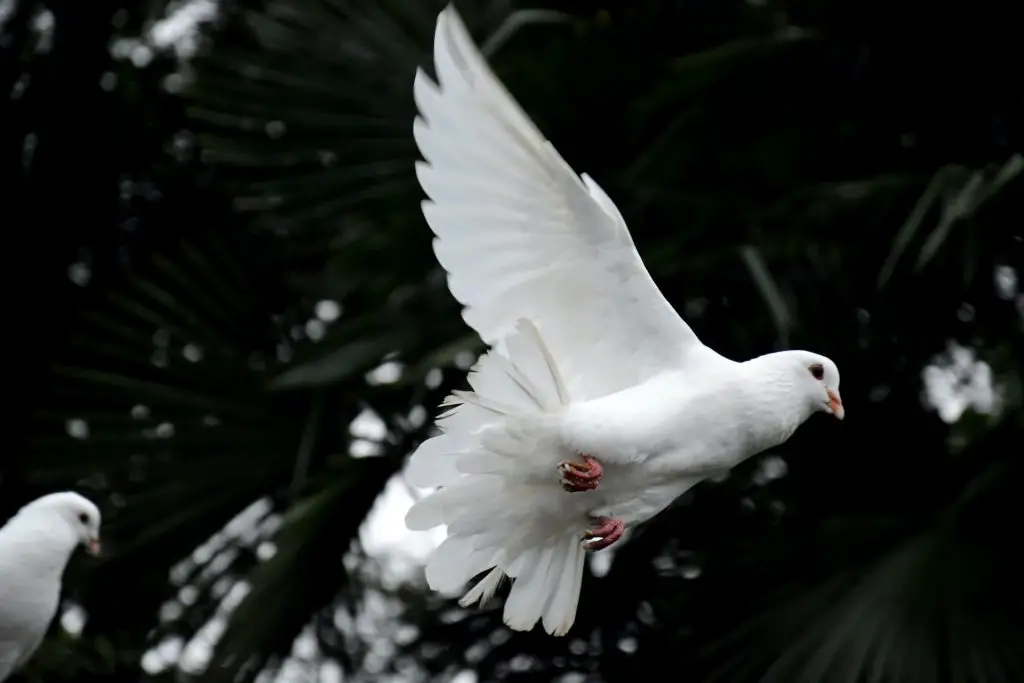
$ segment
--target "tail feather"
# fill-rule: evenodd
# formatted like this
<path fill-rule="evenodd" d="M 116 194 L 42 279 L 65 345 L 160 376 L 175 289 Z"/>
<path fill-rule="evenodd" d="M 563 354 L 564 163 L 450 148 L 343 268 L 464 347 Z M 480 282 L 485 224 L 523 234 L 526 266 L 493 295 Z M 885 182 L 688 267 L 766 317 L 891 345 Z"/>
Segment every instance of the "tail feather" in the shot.
<path fill-rule="evenodd" d="M 496 593 L 506 575 L 499 567 L 495 567 L 469 591 L 459 600 L 459 605 L 465 608 L 479 602 L 480 606 L 486 604 Z"/>
<path fill-rule="evenodd" d="M 406 525 L 411 530 L 428 530 L 440 525 L 452 523 L 470 507 L 479 507 L 480 498 L 499 497 L 502 491 L 502 481 L 496 477 L 474 476 L 466 477 L 427 496 L 412 506 L 406 516 Z"/>
<path fill-rule="evenodd" d="M 475 391 L 454 391 L 444 404 L 451 407 L 435 421 L 442 434 L 424 441 L 411 458 L 406 473 L 407 480 L 414 486 L 425 487 L 442 486 L 457 480 L 461 473 L 472 473 L 485 470 L 462 469 L 458 463 L 460 456 L 469 455 L 465 460 L 472 463 L 478 433 L 488 425 L 509 415 L 552 409 L 550 393 L 545 393 L 548 387 L 539 387 L 520 369 L 517 363 L 492 351 L 482 357 L 470 372 L 468 380 Z M 532 352 L 528 345 L 518 344 L 520 351 L 512 357 L 536 373 L 536 352 Z M 538 377 L 550 376 L 553 371 L 549 369 Z M 466 467 L 482 467 L 483 463 L 473 463 Z M 520 326 L 536 331 L 530 323 Z M 558 378 L 558 386 L 563 386 Z"/>
<path fill-rule="evenodd" d="M 472 432 L 495 418 L 494 412 L 476 404 L 457 402 L 447 411 L 437 418 L 436 423 L 439 428 L 454 440 L 471 440 Z M 455 401 L 462 401 L 456 397 Z"/>
<path fill-rule="evenodd" d="M 502 453 L 481 450 L 462 453 L 456 460 L 456 466 L 459 471 L 466 474 L 497 475 L 504 475 L 515 467 L 515 460 Z"/>
<path fill-rule="evenodd" d="M 428 583 L 432 589 L 443 592 L 455 591 L 464 586 L 472 577 L 494 565 L 495 554 L 494 550 L 474 548 L 470 539 L 450 535 L 436 550 L 426 568 L 426 576 Z"/>
<path fill-rule="evenodd" d="M 406 475 L 412 485 L 424 487 L 447 485 L 457 480 L 464 471 L 457 466 L 460 455 L 477 452 L 482 430 L 508 416 L 551 411 L 567 404 L 565 387 L 534 325 L 525 319 L 519 321 L 516 332 L 508 337 L 509 358 L 492 351 L 484 354 L 468 375 L 473 392 L 454 391 L 444 403 L 451 408 L 435 422 L 443 434 L 424 441 L 410 459 Z M 508 454 L 507 447 L 500 450 L 502 454 Z"/>
<path fill-rule="evenodd" d="M 585 552 L 576 537 L 571 537 L 564 547 L 566 556 L 560 566 L 556 563 L 552 564 L 554 585 L 549 584 L 546 589 L 550 597 L 542 618 L 545 630 L 554 635 L 560 636 L 566 634 L 574 623 L 578 601 L 581 589 L 583 572 L 585 561 Z"/>
<path fill-rule="evenodd" d="M 505 606 L 504 621 L 511 628 L 518 630 L 528 630 L 541 620 L 545 630 L 554 635 L 565 635 L 574 623 L 580 588 L 585 557 L 585 552 L 575 536 L 558 538 L 538 551 L 526 555 L 523 571 L 514 582 Z"/>
<path fill-rule="evenodd" d="M 427 564 L 426 575 L 430 588 L 445 592 L 455 590 L 480 573 L 490 569 L 459 601 L 464 606 L 491 599 L 506 576 L 514 581 L 505 604 L 504 619 L 510 628 L 529 631 L 539 620 L 550 634 L 564 635 L 574 623 L 586 553 L 581 546 L 577 521 L 565 512 L 565 499 L 554 478 L 532 482 L 526 474 L 537 460 L 527 441 L 508 426 L 521 417 L 559 411 L 570 402 L 566 387 L 535 325 L 520 319 L 515 332 L 503 340 L 505 355 L 493 350 L 482 356 L 469 376 L 472 392 L 456 392 L 444 402 L 449 409 L 436 422 L 442 434 L 424 442 L 411 457 L 407 475 L 413 485 L 442 487 L 412 506 L 405 520 L 409 529 L 422 530 L 448 524 L 448 538 L 437 548 Z"/>
<path fill-rule="evenodd" d="M 462 452 L 464 447 L 460 440 L 446 434 L 441 435 L 425 440 L 419 447 L 410 460 L 405 471 L 406 480 L 413 486 L 426 488 L 443 485 L 457 480 L 461 474 L 457 466 L 457 461 Z"/>
<path fill-rule="evenodd" d="M 525 558 L 523 570 L 513 583 L 505 605 L 503 618 L 506 624 L 516 630 L 526 630 L 533 627 L 542 615 L 547 597 L 546 583 L 555 550 L 553 544 L 533 549 L 524 554 Z"/>

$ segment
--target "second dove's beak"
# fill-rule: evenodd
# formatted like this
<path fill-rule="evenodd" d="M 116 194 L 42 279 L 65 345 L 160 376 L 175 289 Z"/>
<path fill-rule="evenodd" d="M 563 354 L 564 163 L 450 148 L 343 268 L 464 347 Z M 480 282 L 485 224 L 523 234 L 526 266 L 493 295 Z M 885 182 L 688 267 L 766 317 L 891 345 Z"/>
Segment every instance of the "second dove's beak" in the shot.
<path fill-rule="evenodd" d="M 836 417 L 841 420 L 845 417 L 845 411 L 838 390 L 828 389 L 827 392 L 829 398 L 828 403 L 830 409 Z"/>
<path fill-rule="evenodd" d="M 94 538 L 88 540 L 86 544 L 86 549 L 89 554 L 98 557 L 101 553 L 101 546 L 100 542 L 98 538 Z"/>

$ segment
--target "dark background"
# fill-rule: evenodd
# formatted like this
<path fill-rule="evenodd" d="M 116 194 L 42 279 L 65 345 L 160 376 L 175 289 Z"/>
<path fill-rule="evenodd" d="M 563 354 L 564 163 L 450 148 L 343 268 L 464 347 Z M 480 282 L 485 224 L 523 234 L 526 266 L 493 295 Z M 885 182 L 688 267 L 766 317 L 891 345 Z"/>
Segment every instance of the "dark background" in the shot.
<path fill-rule="evenodd" d="M 4 305 L 9 403 L 0 496 L 3 517 L 42 492 L 73 487 L 102 504 L 108 553 L 100 562 L 77 558 L 67 572 L 67 598 L 87 619 L 74 636 L 59 626 L 19 681 L 249 681 L 290 661 L 279 681 L 394 681 L 447 680 L 468 669 L 482 681 L 691 681 L 695 683 L 1011 683 L 1024 680 L 1024 568 L 1020 559 L 1024 302 L 1019 285 L 1024 217 L 1024 82 L 1020 77 L 1017 9 L 1011 4 L 740 1 L 515 4 L 499 0 L 456 2 L 502 79 L 574 168 L 591 173 L 617 202 L 657 283 L 707 344 L 738 360 L 786 346 L 821 350 L 842 369 L 846 421 L 812 419 L 783 447 L 739 467 L 726 481 L 703 484 L 651 523 L 585 583 L 578 622 L 567 638 L 510 633 L 500 623 L 500 606 L 471 613 L 385 571 L 391 559 L 366 553 L 358 532 L 379 494 L 426 431 L 443 394 L 465 382 L 460 352 L 479 351 L 433 261 L 413 173 L 411 76 L 428 61 L 437 0 L 223 0 L 195 36 L 194 52 L 165 42 L 153 25 L 184 3 L 62 0 L 0 0 L 0 225 L 7 229 Z M 179 649 L 212 619 L 219 626 L 204 667 L 176 670 Z M 348 427 L 366 409 L 384 421 L 388 434 L 369 445 Z M 386 361 L 402 371 L 385 383 L 366 374 Z M 317 303 L 338 303 L 336 320 L 317 319 Z M 226 523 L 258 500 L 264 505 L 223 532 Z"/>

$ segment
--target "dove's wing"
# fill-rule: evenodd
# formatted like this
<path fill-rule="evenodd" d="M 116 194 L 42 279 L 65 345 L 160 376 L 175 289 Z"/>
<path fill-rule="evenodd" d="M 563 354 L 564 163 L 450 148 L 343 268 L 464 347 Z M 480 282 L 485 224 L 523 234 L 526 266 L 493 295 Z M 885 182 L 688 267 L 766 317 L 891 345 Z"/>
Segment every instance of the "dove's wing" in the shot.
<path fill-rule="evenodd" d="M 418 179 L 429 198 L 422 210 L 436 237 L 433 249 L 448 274 L 449 289 L 465 307 L 464 317 L 486 343 L 495 344 L 514 329 L 517 319 L 528 318 L 538 327 L 574 400 L 593 398 L 634 385 L 666 369 L 724 359 L 703 345 L 658 290 L 640 259 L 621 214 L 601 188 L 587 176 L 578 177 L 526 115 L 485 63 L 456 12 L 449 6 L 439 15 L 434 45 L 437 85 L 422 70 L 416 74 L 414 93 L 420 116 L 414 123 L 415 139 L 425 160 L 417 165 Z"/>

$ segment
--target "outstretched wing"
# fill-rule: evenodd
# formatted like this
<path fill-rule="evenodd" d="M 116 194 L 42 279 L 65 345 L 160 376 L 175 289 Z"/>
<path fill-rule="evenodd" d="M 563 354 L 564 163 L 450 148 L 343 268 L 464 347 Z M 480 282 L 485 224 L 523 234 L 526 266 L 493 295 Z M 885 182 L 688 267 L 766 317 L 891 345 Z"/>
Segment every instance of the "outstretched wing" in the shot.
<path fill-rule="evenodd" d="M 634 385 L 666 369 L 721 358 L 702 344 L 655 286 L 637 252 L 623 218 L 612 201 L 591 177 L 577 175 L 535 126 L 488 67 L 451 4 L 438 16 L 433 53 L 439 83 L 435 83 L 421 70 L 416 75 L 414 92 L 419 114 L 414 125 L 415 140 L 425 161 L 417 164 L 418 179 L 429 199 L 423 203 L 424 216 L 435 234 L 434 253 L 448 274 L 449 289 L 464 307 L 464 319 L 489 344 L 497 344 L 522 317 L 531 320 L 539 329 L 574 400 L 593 398 Z"/>

